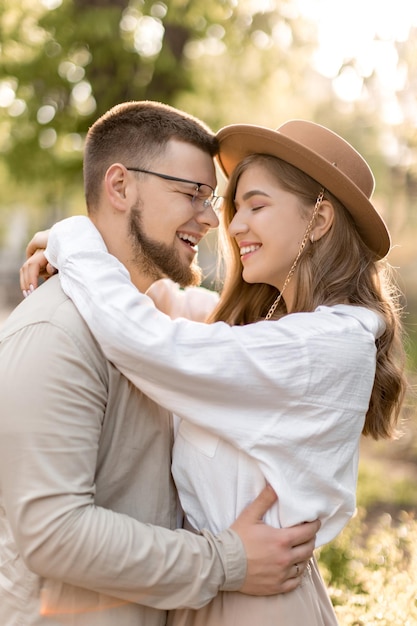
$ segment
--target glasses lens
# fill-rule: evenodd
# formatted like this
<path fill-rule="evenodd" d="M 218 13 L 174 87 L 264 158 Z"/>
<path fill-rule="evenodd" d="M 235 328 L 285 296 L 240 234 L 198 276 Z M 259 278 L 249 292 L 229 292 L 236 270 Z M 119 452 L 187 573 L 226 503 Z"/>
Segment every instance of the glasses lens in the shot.
<path fill-rule="evenodd" d="M 211 205 L 214 211 L 219 216 L 222 210 L 223 201 L 223 197 L 221 196 L 213 196 L 212 200 Z"/>
<path fill-rule="evenodd" d="M 192 200 L 193 204 L 198 210 L 202 211 L 213 206 L 214 196 L 212 189 L 208 185 L 200 184 L 196 189 Z"/>

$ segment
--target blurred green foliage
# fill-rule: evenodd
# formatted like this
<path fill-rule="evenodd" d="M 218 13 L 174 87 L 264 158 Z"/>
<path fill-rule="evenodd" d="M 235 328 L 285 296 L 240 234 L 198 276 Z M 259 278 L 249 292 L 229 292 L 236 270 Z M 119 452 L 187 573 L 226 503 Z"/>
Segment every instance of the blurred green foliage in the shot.
<path fill-rule="evenodd" d="M 341 101 L 334 92 L 331 79 L 320 75 L 314 67 L 314 53 L 317 47 L 317 25 L 304 18 L 293 0 L 271 0 L 267 2 L 224 0 L 46 0 L 2 0 L 0 7 L 0 156 L 9 177 L 27 185 L 41 183 L 47 199 L 60 198 L 81 183 L 82 146 L 86 131 L 93 121 L 114 104 L 131 99 L 159 100 L 181 107 L 202 118 L 215 129 L 227 123 L 239 121 L 276 126 L 289 117 L 308 117 L 328 125 L 351 141 L 370 161 L 386 199 L 388 218 L 393 193 L 400 187 L 407 203 L 416 190 L 417 135 L 410 101 L 417 78 L 416 39 L 411 32 L 408 40 L 397 43 L 398 71 L 407 72 L 407 80 L 395 95 L 404 120 L 394 130 L 384 119 L 385 95 L 375 72 L 361 76 L 356 59 L 346 59 L 339 70 L 340 74 L 351 68 L 363 81 L 364 97 L 349 103 Z M 392 163 L 386 147 L 396 143 L 397 161 Z"/>
<path fill-rule="evenodd" d="M 265 62 L 259 64 L 261 53 L 252 39 L 255 32 L 269 36 L 277 22 L 281 22 L 296 32 L 299 27 L 297 21 L 277 12 L 251 12 L 231 0 L 220 2 L 170 0 L 166 3 L 147 0 L 64 0 L 51 10 L 39 0 L 16 2 L 12 0 L 3 0 L 1 11 L 2 32 L 0 78 L 15 94 L 14 100 L 0 111 L 0 146 L 11 176 L 26 183 L 41 180 L 44 187 L 62 180 L 67 185 L 80 184 L 80 177 L 83 139 L 88 128 L 94 120 L 116 103 L 136 99 L 160 100 L 175 105 L 181 97 L 194 94 L 209 106 L 203 118 L 216 127 L 224 121 L 224 116 L 217 110 L 215 94 L 223 101 L 222 88 L 232 81 L 221 74 L 225 56 L 231 56 L 228 69 L 239 83 L 239 74 L 247 78 L 238 91 L 257 89 L 271 72 L 272 55 L 263 55 Z M 248 59 L 252 59 L 252 71 L 243 66 Z M 204 46 L 213 52 L 204 55 Z M 208 99 L 204 91 L 207 86 L 210 92 Z"/>

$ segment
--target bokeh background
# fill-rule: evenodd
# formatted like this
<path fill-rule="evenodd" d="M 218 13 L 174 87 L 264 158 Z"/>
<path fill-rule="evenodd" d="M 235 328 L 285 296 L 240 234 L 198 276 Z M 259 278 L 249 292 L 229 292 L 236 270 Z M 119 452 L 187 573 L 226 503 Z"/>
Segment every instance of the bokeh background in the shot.
<path fill-rule="evenodd" d="M 369 161 L 376 176 L 375 202 L 391 229 L 394 244 L 389 258 L 397 273 L 403 297 L 410 389 L 403 411 L 403 434 L 396 442 L 363 442 L 358 489 L 358 513 L 341 536 L 319 553 L 320 567 L 328 583 L 341 625 L 417 626 L 417 422 L 415 392 L 417 357 L 417 3 L 405 0 L 96 0 L 0 0 L 0 323 L 21 299 L 17 272 L 24 258 L 25 247 L 33 233 L 66 216 L 85 212 L 82 189 L 82 155 L 85 133 L 92 122 L 114 104 L 128 100 L 148 99 L 163 101 L 200 117 L 215 130 L 228 123 L 245 122 L 276 127 L 289 118 L 301 117 L 325 124 L 348 139 Z M 200 260 L 206 271 L 206 285 L 214 284 L 215 234 L 200 248 Z"/>

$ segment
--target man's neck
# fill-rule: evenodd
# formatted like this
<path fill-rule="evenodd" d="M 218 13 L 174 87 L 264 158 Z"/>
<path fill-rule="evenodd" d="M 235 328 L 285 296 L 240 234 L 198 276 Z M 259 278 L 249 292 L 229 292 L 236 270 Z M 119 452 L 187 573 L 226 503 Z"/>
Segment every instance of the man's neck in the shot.
<path fill-rule="evenodd" d="M 127 264 L 125 264 L 129 272 L 132 283 L 136 286 L 137 289 L 143 293 L 145 293 L 150 287 L 157 279 L 145 274 L 136 267 L 132 267 Z"/>

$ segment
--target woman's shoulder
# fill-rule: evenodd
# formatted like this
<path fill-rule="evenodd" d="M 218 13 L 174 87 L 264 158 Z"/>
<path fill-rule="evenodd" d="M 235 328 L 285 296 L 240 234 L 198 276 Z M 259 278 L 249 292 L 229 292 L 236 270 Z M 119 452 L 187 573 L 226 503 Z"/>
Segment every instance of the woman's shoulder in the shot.
<path fill-rule="evenodd" d="M 385 323 L 381 315 L 371 309 L 366 307 L 347 304 L 341 304 L 330 306 L 319 306 L 314 313 L 325 316 L 326 318 L 330 316 L 342 325 L 360 325 L 365 331 L 370 332 L 377 337 L 381 335 L 385 329 Z"/>
<path fill-rule="evenodd" d="M 326 305 L 320 305 L 313 312 L 293 313 L 281 318 L 280 322 L 289 328 L 298 328 L 299 332 L 312 333 L 359 333 L 371 333 L 375 338 L 379 336 L 384 332 L 385 326 L 383 319 L 379 314 L 372 310 L 365 307 L 346 304 L 339 304 L 330 306 Z"/>

